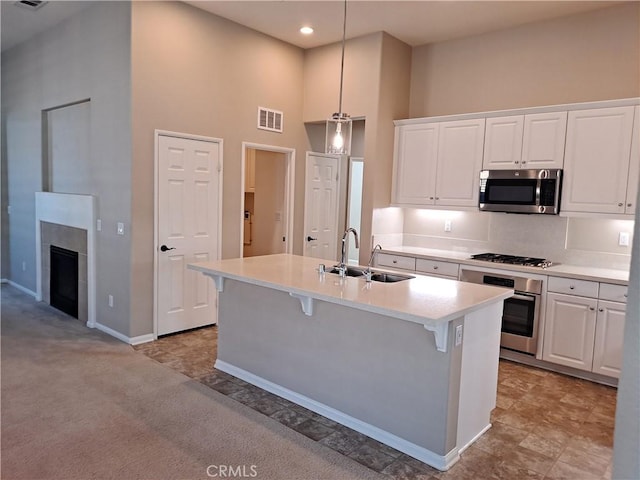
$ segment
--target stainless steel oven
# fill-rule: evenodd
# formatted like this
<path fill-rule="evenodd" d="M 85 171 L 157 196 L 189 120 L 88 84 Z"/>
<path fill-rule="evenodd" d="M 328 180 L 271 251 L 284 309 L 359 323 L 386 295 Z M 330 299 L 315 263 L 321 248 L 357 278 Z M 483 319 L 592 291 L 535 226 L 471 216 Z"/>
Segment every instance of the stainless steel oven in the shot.
<path fill-rule="evenodd" d="M 460 276 L 460 280 L 465 282 L 498 286 L 514 289 L 515 295 L 505 300 L 504 304 L 502 322 L 501 347 L 529 354 L 535 355 L 537 350 L 540 313 L 540 305 L 542 289 L 542 280 L 488 271 L 472 270 L 462 268 Z"/>

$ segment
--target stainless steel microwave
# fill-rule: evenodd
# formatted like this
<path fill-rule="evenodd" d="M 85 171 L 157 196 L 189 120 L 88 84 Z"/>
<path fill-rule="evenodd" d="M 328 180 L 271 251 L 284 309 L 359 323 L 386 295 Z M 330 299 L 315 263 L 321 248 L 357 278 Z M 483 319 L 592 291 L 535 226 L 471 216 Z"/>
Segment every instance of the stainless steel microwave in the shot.
<path fill-rule="evenodd" d="M 531 214 L 558 214 L 560 210 L 560 202 L 562 170 L 556 169 L 520 169 L 518 170 L 484 170 L 480 172 L 479 210 L 485 211 Z"/>

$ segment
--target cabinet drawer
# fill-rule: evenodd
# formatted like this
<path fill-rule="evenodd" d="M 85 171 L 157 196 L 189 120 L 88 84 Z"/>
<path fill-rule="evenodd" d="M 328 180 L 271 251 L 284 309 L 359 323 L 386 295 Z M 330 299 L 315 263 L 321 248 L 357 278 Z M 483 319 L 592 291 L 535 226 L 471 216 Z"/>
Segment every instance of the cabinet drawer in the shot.
<path fill-rule="evenodd" d="M 376 259 L 376 265 L 381 266 L 393 268 L 400 269 L 415 271 L 416 259 L 412 257 L 408 257 L 397 255 L 378 253 Z"/>
<path fill-rule="evenodd" d="M 420 259 L 416 259 L 416 263 L 415 267 L 416 271 L 428 274 L 432 274 L 441 276 L 458 277 L 459 264 L 455 263 L 434 260 Z"/>
<path fill-rule="evenodd" d="M 556 277 L 549 277 L 548 284 L 548 291 L 573 295 L 597 298 L 598 296 L 598 290 L 599 284 L 597 282 Z"/>
<path fill-rule="evenodd" d="M 620 302 L 627 303 L 627 298 L 628 288 L 627 286 L 604 283 L 600 283 L 599 298 L 603 300 L 607 300 L 615 302 Z"/>

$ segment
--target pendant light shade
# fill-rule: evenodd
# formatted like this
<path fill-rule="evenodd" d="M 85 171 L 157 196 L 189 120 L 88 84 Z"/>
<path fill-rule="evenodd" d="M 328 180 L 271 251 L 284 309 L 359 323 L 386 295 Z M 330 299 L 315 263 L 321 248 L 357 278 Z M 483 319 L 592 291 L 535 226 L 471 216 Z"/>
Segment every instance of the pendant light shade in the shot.
<path fill-rule="evenodd" d="M 329 153 L 349 155 L 350 153 L 352 130 L 352 122 L 347 113 L 334 113 L 332 117 L 326 121 L 326 137 L 325 152 Z"/>
<path fill-rule="evenodd" d="M 333 114 L 326 122 L 325 153 L 329 153 L 349 155 L 351 146 L 352 122 L 348 114 L 342 111 L 342 101 L 344 68 L 345 45 L 346 37 L 346 26 L 347 0 L 344 0 L 344 14 L 342 44 L 340 78 L 339 103 L 339 111 Z"/>

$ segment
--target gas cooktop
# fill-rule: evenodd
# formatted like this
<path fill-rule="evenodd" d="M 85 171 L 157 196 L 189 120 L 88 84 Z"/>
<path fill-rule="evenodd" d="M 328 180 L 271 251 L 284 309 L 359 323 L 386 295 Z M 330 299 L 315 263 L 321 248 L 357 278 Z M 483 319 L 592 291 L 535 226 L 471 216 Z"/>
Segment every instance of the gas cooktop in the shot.
<path fill-rule="evenodd" d="M 554 264 L 550 261 L 542 258 L 527 257 L 492 253 L 482 253 L 480 254 L 472 255 L 471 259 L 491 262 L 525 266 L 546 268 Z"/>

